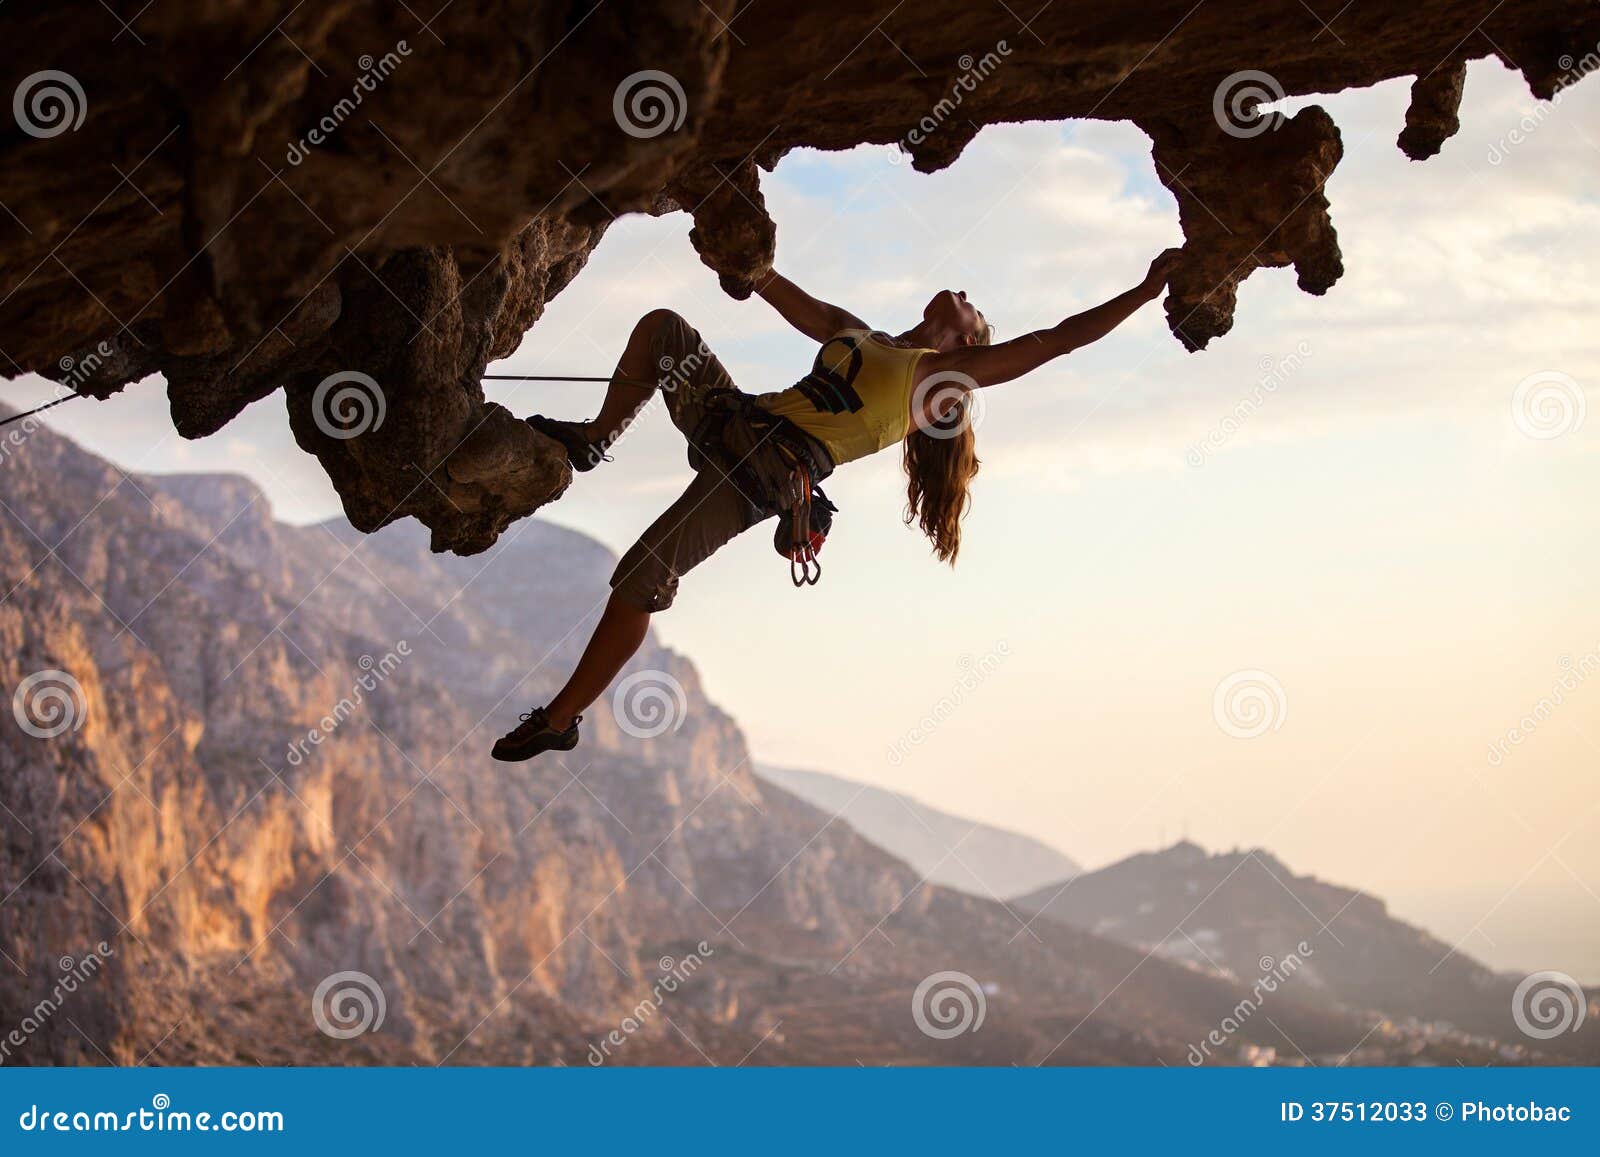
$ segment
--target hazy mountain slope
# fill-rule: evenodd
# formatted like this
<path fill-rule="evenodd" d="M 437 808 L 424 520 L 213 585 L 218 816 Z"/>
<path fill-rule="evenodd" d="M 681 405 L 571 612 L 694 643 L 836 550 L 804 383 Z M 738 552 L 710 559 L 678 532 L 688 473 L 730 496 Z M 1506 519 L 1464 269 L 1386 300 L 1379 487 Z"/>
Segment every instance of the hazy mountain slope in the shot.
<path fill-rule="evenodd" d="M 674 964 L 703 955 L 703 968 L 608 1059 L 614 1062 L 1173 1063 L 1239 1002 L 1241 987 L 1048 920 L 1026 927 L 1003 906 L 934 887 L 835 819 L 752 776 L 742 735 L 702 694 L 691 664 L 652 642 L 637 662 L 686 709 L 655 739 L 623 734 L 609 695 L 591 713 L 584 746 L 569 757 L 507 767 L 486 759 L 490 740 L 559 676 L 603 590 L 609 555 L 579 535 L 527 522 L 478 559 L 435 558 L 408 523 L 364 539 L 339 528 L 275 524 L 257 490 L 236 478 L 132 478 L 42 428 L 8 448 L 0 504 L 0 690 L 9 704 L 29 697 L 35 675 L 70 676 L 72 709 L 59 735 L 25 712 L 0 712 L 0 1024 L 28 1027 L 5 1061 L 71 1063 L 582 1063 Z M 983 1030 L 939 1041 L 918 1030 L 910 998 L 927 975 L 960 970 L 989 986 Z M 382 1029 L 344 1040 L 320 1032 L 311 1006 L 319 984 L 350 969 L 367 974 L 384 995 Z M 1347 1049 L 1369 1034 L 1364 1020 L 1285 1001 L 1234 1038 L 1273 1042 L 1281 1030 L 1314 1051 Z M 41 1016 L 68 956 L 79 962 L 104 941 L 109 958 L 99 973 Z"/>
<path fill-rule="evenodd" d="M 1004 899 L 1069 877 L 1081 870 L 1076 863 L 1059 851 L 1031 837 L 942 812 L 905 795 L 825 773 L 756 764 L 756 774 L 824 810 L 836 813 L 866 839 L 904 861 L 930 882 L 987 898 Z"/>
<path fill-rule="evenodd" d="M 1140 854 L 1015 899 L 1017 910 L 1035 912 L 1173 959 L 1185 960 L 1248 980 L 1262 972 L 1262 960 L 1283 961 L 1303 940 L 1314 948 L 1285 986 L 1301 998 L 1335 1007 L 1380 1010 L 1393 1016 L 1445 1021 L 1477 1033 L 1526 1042 L 1512 1021 L 1513 991 L 1520 977 L 1505 977 L 1418 928 L 1390 916 L 1383 901 L 1361 891 L 1296 874 L 1263 849 L 1212 854 L 1186 840 L 1158 852 Z M 1545 1042 L 1543 1048 L 1581 1053 L 1597 1047 L 1592 1025 L 1580 1033 Z"/>

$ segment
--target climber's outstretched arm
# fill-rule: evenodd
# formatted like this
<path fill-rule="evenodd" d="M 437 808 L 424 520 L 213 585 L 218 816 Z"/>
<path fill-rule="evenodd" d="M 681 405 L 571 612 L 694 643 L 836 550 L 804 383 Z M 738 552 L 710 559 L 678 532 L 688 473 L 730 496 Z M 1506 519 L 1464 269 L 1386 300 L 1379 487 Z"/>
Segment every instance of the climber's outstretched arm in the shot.
<path fill-rule="evenodd" d="M 816 299 L 774 270 L 769 272 L 757 288 L 757 293 L 788 322 L 803 334 L 820 343 L 825 342 L 841 330 L 851 328 L 867 328 L 864 322 L 843 308 Z"/>
<path fill-rule="evenodd" d="M 1104 337 L 1145 304 L 1160 297 L 1179 255 L 1179 249 L 1167 249 L 1152 262 L 1147 274 L 1138 286 L 1100 305 L 1067 318 L 1053 328 L 1036 331 L 993 346 L 969 346 L 926 356 L 918 375 L 924 378 L 931 372 L 957 372 L 972 378 L 980 387 L 996 385 L 1018 378 L 1046 363 Z"/>

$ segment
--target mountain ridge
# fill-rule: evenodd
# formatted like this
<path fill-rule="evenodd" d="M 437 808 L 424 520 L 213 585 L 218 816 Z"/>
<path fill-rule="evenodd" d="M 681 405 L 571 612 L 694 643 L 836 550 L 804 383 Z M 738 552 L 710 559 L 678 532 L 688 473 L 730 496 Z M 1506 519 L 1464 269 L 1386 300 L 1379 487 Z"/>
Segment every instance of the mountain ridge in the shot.
<path fill-rule="evenodd" d="M 1355 888 L 1296 873 L 1265 848 L 1212 852 L 1185 838 L 1165 848 L 1134 855 L 1013 899 L 1018 910 L 1048 917 L 1181 963 L 1248 980 L 1266 960 L 1281 961 L 1309 937 L 1317 946 L 1284 986 L 1309 1003 L 1451 1024 L 1468 1032 L 1514 1039 L 1514 993 L 1522 976 L 1496 972 L 1419 927 L 1392 916 L 1384 899 Z M 1545 1041 L 1545 1047 L 1581 1056 L 1592 1045 L 1592 1034 Z"/>
<path fill-rule="evenodd" d="M 76 690 L 65 728 L 17 712 L 0 720 L 0 951 L 0 1024 L 32 1023 L 62 960 L 107 944 L 108 965 L 5 1058 L 20 1063 L 580 1064 L 631 1016 L 653 979 L 692 955 L 705 967 L 604 1063 L 1175 1063 L 1242 999 L 1238 982 L 1185 969 L 1064 924 L 1023 920 L 1005 907 L 930 884 L 837 819 L 754 777 L 738 726 L 705 698 L 692 663 L 651 639 L 635 664 L 682 697 L 677 724 L 647 738 L 613 694 L 596 704 L 574 757 L 496 766 L 482 752 L 501 721 L 548 690 L 597 613 L 611 554 L 570 531 L 530 521 L 477 559 L 429 555 L 424 531 L 405 523 L 368 537 L 338 526 L 291 527 L 271 520 L 258 491 L 217 478 L 128 475 L 40 425 L 10 445 L 0 516 L 0 688 L 17 704 L 36 675 L 66 675 Z M 1283 1001 L 1271 1019 L 1315 1056 L 1361 1047 L 1399 1059 L 1414 1043 L 1344 1011 Z M 955 971 L 983 985 L 989 1009 L 982 1031 L 939 1040 L 919 1030 L 911 996 L 928 976 Z M 383 1026 L 344 1039 L 323 1030 L 314 1002 L 333 977 L 360 973 L 383 994 Z M 1264 1022 L 1243 1025 L 1235 1043 L 1272 1044 L 1278 1030 Z M 1439 1058 L 1484 1059 L 1483 1048 L 1450 1046 Z"/>
<path fill-rule="evenodd" d="M 1081 871 L 1070 857 L 1034 837 L 946 812 L 904 793 L 825 772 L 756 763 L 757 774 L 809 802 L 839 814 L 870 842 L 904 860 L 929 881 L 970 894 L 1002 901 Z"/>

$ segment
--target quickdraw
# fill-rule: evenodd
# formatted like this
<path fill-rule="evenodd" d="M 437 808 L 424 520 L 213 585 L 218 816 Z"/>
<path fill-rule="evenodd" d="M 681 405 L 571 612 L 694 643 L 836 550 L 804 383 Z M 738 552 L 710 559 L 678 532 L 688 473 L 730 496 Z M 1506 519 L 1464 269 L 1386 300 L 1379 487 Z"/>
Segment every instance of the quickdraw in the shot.
<path fill-rule="evenodd" d="M 817 584 L 821 579 L 822 567 L 818 556 L 831 529 L 833 515 L 838 510 L 817 484 L 809 464 L 785 454 L 791 461 L 791 471 L 788 478 L 774 538 L 774 548 L 789 561 L 791 581 L 796 588 Z"/>
<path fill-rule="evenodd" d="M 809 470 L 803 465 L 798 465 L 792 476 L 797 492 L 789 517 L 790 531 L 789 555 L 791 581 L 796 588 L 819 583 L 822 572 L 818 552 L 825 536 L 814 532 L 811 524 L 812 502 L 812 482 Z"/>

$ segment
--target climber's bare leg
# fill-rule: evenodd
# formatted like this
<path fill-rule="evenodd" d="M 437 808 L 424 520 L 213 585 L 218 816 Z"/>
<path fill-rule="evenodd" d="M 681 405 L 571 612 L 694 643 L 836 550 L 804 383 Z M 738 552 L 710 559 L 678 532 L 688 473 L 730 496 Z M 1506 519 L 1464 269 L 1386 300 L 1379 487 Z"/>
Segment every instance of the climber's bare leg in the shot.
<path fill-rule="evenodd" d="M 637 322 L 617 365 L 598 414 L 585 428 L 584 435 L 592 443 L 605 444 L 613 440 L 654 393 L 655 386 L 636 383 L 656 381 L 657 370 L 651 355 L 651 342 L 666 311 L 651 311 Z"/>
<path fill-rule="evenodd" d="M 575 718 L 600 696 L 639 648 L 646 636 L 651 618 L 650 612 L 641 609 L 613 593 L 574 671 L 565 685 L 551 701 L 546 710 L 550 725 L 558 731 L 570 727 Z"/>

